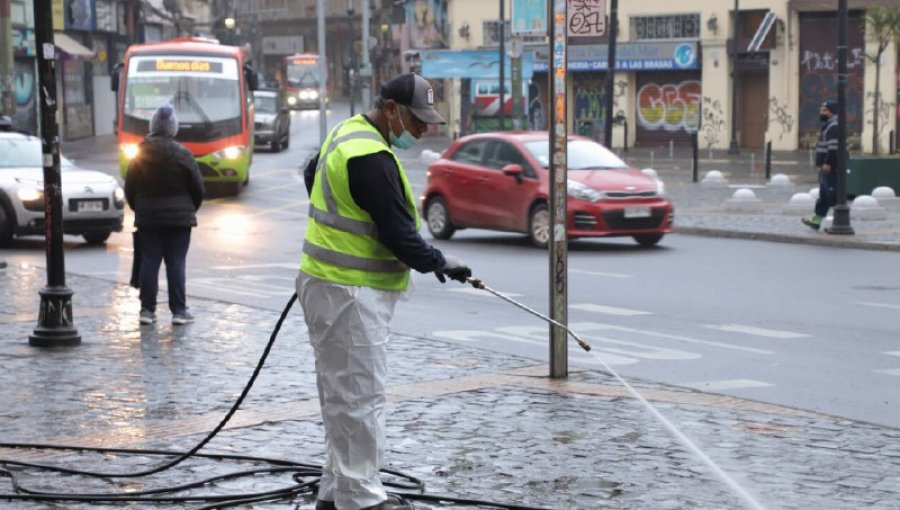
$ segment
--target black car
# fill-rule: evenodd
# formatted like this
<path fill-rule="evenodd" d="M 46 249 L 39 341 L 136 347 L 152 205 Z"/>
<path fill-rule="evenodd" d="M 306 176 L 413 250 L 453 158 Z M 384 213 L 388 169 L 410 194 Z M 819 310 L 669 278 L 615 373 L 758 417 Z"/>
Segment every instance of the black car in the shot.
<path fill-rule="evenodd" d="M 288 148 L 290 140 L 290 129 L 291 119 L 289 110 L 286 105 L 283 91 L 274 89 L 262 89 L 254 91 L 255 117 L 255 129 L 254 140 L 256 145 L 268 145 L 273 152 L 280 152 L 282 148 Z"/>

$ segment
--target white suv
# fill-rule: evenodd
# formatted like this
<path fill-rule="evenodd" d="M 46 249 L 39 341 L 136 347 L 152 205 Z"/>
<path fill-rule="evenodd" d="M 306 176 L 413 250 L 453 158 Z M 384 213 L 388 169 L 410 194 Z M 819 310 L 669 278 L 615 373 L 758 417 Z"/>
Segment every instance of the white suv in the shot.
<path fill-rule="evenodd" d="M 39 138 L 15 132 L 0 130 L 0 246 L 9 244 L 14 236 L 33 235 L 43 235 L 45 231 L 44 215 L 42 142 Z M 81 235 L 89 244 L 103 244 L 113 231 L 121 231 L 123 226 L 125 199 L 123 190 L 115 178 L 99 171 L 79 169 L 68 159 L 61 157 L 62 208 L 63 230 L 64 234 Z"/>

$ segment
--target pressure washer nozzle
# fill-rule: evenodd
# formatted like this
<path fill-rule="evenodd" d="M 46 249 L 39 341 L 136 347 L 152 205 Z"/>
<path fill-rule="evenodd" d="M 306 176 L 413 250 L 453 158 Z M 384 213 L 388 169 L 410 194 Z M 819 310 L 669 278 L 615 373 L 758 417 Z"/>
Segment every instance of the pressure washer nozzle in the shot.
<path fill-rule="evenodd" d="M 485 287 L 482 281 L 473 277 L 468 277 L 467 280 L 474 288 L 479 289 L 484 289 Z"/>

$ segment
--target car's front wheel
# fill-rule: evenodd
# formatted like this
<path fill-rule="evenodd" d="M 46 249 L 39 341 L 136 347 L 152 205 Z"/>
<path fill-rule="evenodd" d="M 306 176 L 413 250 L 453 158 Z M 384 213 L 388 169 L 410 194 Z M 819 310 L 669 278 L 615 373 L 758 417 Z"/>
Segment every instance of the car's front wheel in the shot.
<path fill-rule="evenodd" d="M 271 151 L 274 153 L 277 153 L 281 151 L 281 143 L 279 138 L 277 134 L 275 135 L 274 135 L 270 144 Z"/>
<path fill-rule="evenodd" d="M 83 237 L 87 243 L 92 245 L 105 243 L 112 233 L 109 231 L 102 231 L 100 232 L 92 232 L 84 233 Z"/>
<path fill-rule="evenodd" d="M 7 214 L 2 205 L 0 205 L 0 246 L 5 246 L 10 244 L 13 234 L 13 226 L 11 222 L 12 220 Z"/>
<path fill-rule="evenodd" d="M 548 205 L 542 203 L 532 207 L 529 217 L 529 237 L 532 244 L 536 247 L 544 249 L 548 247 L 550 234 L 550 215 Z"/>
<path fill-rule="evenodd" d="M 652 247 L 659 243 L 662 238 L 663 238 L 663 234 L 644 234 L 640 235 L 634 235 L 633 238 L 640 246 L 645 247 Z"/>
<path fill-rule="evenodd" d="M 448 209 L 444 200 L 440 197 L 432 197 L 427 203 L 425 210 L 426 221 L 430 232 L 435 239 L 449 239 L 456 230 L 455 226 L 451 223 Z"/>

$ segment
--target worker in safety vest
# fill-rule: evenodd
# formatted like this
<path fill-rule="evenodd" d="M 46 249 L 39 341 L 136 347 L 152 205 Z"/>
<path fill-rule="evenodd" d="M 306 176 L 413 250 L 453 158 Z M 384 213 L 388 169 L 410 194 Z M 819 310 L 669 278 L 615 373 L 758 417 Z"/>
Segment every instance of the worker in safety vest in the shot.
<path fill-rule="evenodd" d="M 331 131 L 316 156 L 306 165 L 305 180 L 310 196 L 309 217 L 296 289 L 314 350 L 318 389 L 326 441 L 326 457 L 317 497 L 316 510 L 404 510 L 414 508 L 411 502 L 397 496 L 387 496 L 379 477 L 385 450 L 385 407 L 386 351 L 390 323 L 396 303 L 408 288 L 411 268 L 423 273 L 434 272 L 442 283 L 447 277 L 464 283 L 472 271 L 457 258 L 443 254 L 419 236 L 420 221 L 410 184 L 392 147 L 409 150 L 430 124 L 446 123 L 433 107 L 434 92 L 427 80 L 410 72 L 394 78 L 383 85 L 372 109 L 343 121 Z"/>

